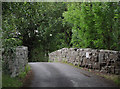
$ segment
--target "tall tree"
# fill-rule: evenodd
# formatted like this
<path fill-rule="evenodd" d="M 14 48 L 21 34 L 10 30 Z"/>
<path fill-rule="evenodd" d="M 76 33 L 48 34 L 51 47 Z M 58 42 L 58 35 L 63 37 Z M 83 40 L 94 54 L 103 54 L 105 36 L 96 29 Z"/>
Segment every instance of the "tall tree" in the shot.
<path fill-rule="evenodd" d="M 63 13 L 64 19 L 67 22 L 73 25 L 72 29 L 73 35 L 72 34 L 72 39 L 71 43 L 73 44 L 73 47 L 77 47 L 88 48 L 86 47 L 92 48 L 107 49 L 120 50 L 120 48 L 118 48 L 119 40 L 120 31 L 118 30 L 120 27 L 118 24 L 119 24 L 119 20 L 120 16 L 119 11 L 120 6 L 119 3 L 108 2 L 104 3 L 91 3 L 86 2 L 82 3 L 68 3 L 67 8 L 69 9 Z"/>
<path fill-rule="evenodd" d="M 29 58 L 32 58 L 29 60 L 37 60 L 37 62 L 40 58 L 41 57 L 47 56 L 49 52 L 51 52 L 60 48 L 69 46 L 70 41 L 71 40 L 66 38 L 69 37 L 66 32 L 67 32 L 65 28 L 68 26 L 63 27 L 62 22 L 62 14 L 66 7 L 66 4 L 62 3 L 50 3 L 46 2 L 42 3 L 36 2 L 38 3 L 33 2 L 27 3 L 26 2 L 22 3 L 12 3 L 8 2 L 10 3 L 3 3 L 3 32 L 6 34 L 10 33 L 16 35 L 16 38 L 13 35 L 12 38 L 17 39 L 21 41 L 23 46 L 28 46 L 29 50 Z M 44 61 L 44 58 L 40 60 Z M 5 35 L 4 38 L 6 38 Z M 14 42 L 19 42 L 17 41 L 16 41 Z M 10 31 L 11 28 L 11 33 Z M 9 32 L 6 32 L 7 31 Z"/>

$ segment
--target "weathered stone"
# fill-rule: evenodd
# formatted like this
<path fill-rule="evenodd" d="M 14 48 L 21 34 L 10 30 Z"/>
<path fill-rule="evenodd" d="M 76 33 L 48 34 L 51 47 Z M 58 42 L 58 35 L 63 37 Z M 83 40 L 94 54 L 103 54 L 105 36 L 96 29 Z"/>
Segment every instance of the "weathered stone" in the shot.
<path fill-rule="evenodd" d="M 100 65 L 100 67 L 104 67 L 106 64 L 106 62 L 101 62 Z"/>
<path fill-rule="evenodd" d="M 115 67 L 113 66 L 111 66 L 111 73 L 114 74 L 115 72 Z"/>
<path fill-rule="evenodd" d="M 106 50 L 99 50 L 87 48 L 88 49 L 78 48 L 80 49 L 76 48 L 78 49 L 74 48 L 64 48 L 59 50 L 58 50 L 49 54 L 49 59 L 52 60 L 56 58 L 56 60 L 63 61 L 67 61 L 65 62 L 71 63 L 75 65 L 79 65 L 79 66 L 88 68 L 92 69 L 99 70 L 102 72 L 107 73 L 113 73 L 113 74 L 119 72 L 118 70 L 117 72 L 117 69 L 120 69 L 120 52 L 116 51 Z M 115 73 L 115 68 L 116 70 L 116 71 Z M 60 51 L 61 51 L 60 53 L 59 51 Z M 58 55 L 58 51 L 59 53 Z M 54 56 L 53 54 L 54 52 Z"/>
<path fill-rule="evenodd" d="M 92 69 L 92 64 L 88 64 L 88 68 L 91 69 Z"/>
<path fill-rule="evenodd" d="M 99 53 L 99 63 L 102 63 L 104 59 L 104 53 Z"/>
<path fill-rule="evenodd" d="M 100 64 L 98 63 L 94 63 L 93 66 L 94 69 L 100 69 Z"/>
<path fill-rule="evenodd" d="M 120 75 L 120 69 L 115 69 L 115 74 Z"/>
<path fill-rule="evenodd" d="M 16 54 L 14 58 L 12 53 L 10 56 L 7 56 L 3 55 L 5 62 L 8 63 L 8 67 L 10 71 L 9 72 L 11 75 L 11 77 L 15 77 L 16 76 L 22 71 L 24 71 L 25 67 L 28 62 L 28 48 L 23 46 L 18 46 L 16 49 L 16 53 L 14 54 Z"/>
<path fill-rule="evenodd" d="M 104 69 L 106 68 L 103 68 L 99 71 L 102 73 L 106 73 L 108 72 Z"/>
<path fill-rule="evenodd" d="M 91 52 L 86 52 L 86 58 L 90 59 L 92 54 Z"/>

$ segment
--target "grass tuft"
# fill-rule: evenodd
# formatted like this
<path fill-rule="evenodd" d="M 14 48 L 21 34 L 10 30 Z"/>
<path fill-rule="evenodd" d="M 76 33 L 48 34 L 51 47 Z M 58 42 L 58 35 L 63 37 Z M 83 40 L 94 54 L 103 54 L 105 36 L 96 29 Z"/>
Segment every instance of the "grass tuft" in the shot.
<path fill-rule="evenodd" d="M 21 87 L 22 86 L 22 82 L 18 79 L 20 78 L 11 78 L 10 75 L 4 74 L 2 76 L 2 87 Z"/>
<path fill-rule="evenodd" d="M 27 64 L 25 67 L 25 71 L 20 73 L 18 76 L 18 78 L 22 79 L 26 77 L 27 74 L 30 70 L 31 69 L 29 65 Z"/>
<path fill-rule="evenodd" d="M 7 74 L 3 73 L 2 76 L 2 87 L 22 87 L 23 85 L 23 81 L 20 81 L 25 79 L 23 78 L 25 78 L 27 74 L 30 70 L 31 69 L 29 65 L 26 65 L 25 70 L 25 71 L 20 73 L 17 77 L 13 78 L 11 78 L 11 76 Z"/>

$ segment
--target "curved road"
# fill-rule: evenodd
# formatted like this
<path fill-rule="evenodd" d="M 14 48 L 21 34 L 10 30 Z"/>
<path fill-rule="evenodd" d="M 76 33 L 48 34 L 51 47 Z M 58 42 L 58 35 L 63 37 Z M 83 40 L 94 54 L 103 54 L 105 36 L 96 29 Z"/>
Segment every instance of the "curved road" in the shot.
<path fill-rule="evenodd" d="M 111 82 L 101 77 L 99 77 L 92 73 L 81 69 L 79 69 L 69 65 L 61 63 L 57 63 L 41 62 L 37 62 L 33 63 L 29 63 L 30 67 L 31 66 L 33 74 L 32 80 L 30 84 L 29 83 L 27 87 L 115 87 L 115 85 Z"/>

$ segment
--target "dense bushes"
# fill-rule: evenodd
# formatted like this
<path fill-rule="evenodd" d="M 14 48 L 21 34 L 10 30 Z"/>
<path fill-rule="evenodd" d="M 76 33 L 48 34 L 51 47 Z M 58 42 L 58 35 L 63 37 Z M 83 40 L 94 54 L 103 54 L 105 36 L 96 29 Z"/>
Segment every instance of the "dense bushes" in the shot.
<path fill-rule="evenodd" d="M 46 59 L 45 55 L 48 56 L 48 53 L 65 46 L 65 43 L 66 45 L 68 41 L 64 41 L 69 39 L 64 39 L 66 32 L 64 31 L 65 29 L 62 24 L 62 19 L 61 19 L 63 11 L 65 11 L 65 9 L 66 5 L 63 3 L 47 3 L 49 2 L 43 3 L 25 3 L 27 2 L 20 3 L 16 3 L 6 2 L 8 3 L 3 3 L 2 7 L 3 11 L 3 40 L 3 47 L 8 47 L 9 49 L 9 45 L 11 48 L 13 44 L 15 46 L 21 45 L 28 46 L 29 50 L 29 61 L 46 61 Z M 12 41 L 10 40 L 14 40 L 14 42 Z M 7 43 L 5 42 L 8 41 Z M 67 35 L 66 37 L 67 38 Z"/>
<path fill-rule="evenodd" d="M 68 11 L 63 12 L 64 20 L 67 22 L 72 24 L 73 25 L 72 30 L 72 39 L 71 43 L 73 44 L 73 47 L 87 48 L 87 47 L 91 48 L 106 49 L 120 50 L 120 46 L 117 45 L 120 45 L 120 23 L 120 4 L 116 2 L 116 3 L 109 2 L 97 3 L 90 3 L 86 2 L 84 3 L 69 3 L 67 6 Z"/>
<path fill-rule="evenodd" d="M 2 19 L 3 27 L 3 47 L 7 49 L 20 45 L 28 46 L 29 50 L 29 61 L 47 61 L 47 57 L 50 52 L 57 50 L 64 47 L 72 47 L 87 48 L 108 49 L 116 50 L 120 50 L 120 38 L 120 8 L 120 4 L 116 2 L 95 2 L 89 3 L 85 2 L 75 3 L 59 3 L 53 2 L 55 3 L 41 2 L 30 2 L 28 3 L 24 2 L 20 3 L 14 2 L 15 3 L 7 2 L 6 3 L 2 3 L 3 15 L 3 21 Z"/>
<path fill-rule="evenodd" d="M 29 65 L 27 65 L 26 64 L 25 71 L 20 73 L 17 77 L 13 78 L 11 78 L 11 76 L 7 74 L 3 73 L 2 76 L 2 87 L 22 87 L 24 82 L 25 81 L 23 81 L 26 76 L 27 76 L 28 72 L 30 72 L 31 69 Z"/>

